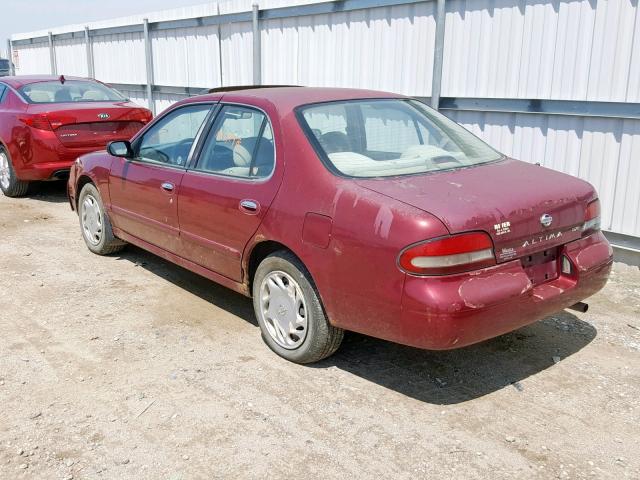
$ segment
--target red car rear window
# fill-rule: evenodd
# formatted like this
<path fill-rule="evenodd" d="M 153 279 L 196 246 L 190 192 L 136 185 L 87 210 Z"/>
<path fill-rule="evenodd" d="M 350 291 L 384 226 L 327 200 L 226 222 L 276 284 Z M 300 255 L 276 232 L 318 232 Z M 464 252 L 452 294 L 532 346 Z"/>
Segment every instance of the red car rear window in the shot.
<path fill-rule="evenodd" d="M 41 82 L 28 84 L 20 88 L 19 91 L 22 96 L 27 102 L 35 104 L 56 103 L 91 102 L 105 102 L 126 101 L 127 99 L 117 91 L 97 82 L 74 80 L 69 80 L 64 82 L 56 81 Z"/>

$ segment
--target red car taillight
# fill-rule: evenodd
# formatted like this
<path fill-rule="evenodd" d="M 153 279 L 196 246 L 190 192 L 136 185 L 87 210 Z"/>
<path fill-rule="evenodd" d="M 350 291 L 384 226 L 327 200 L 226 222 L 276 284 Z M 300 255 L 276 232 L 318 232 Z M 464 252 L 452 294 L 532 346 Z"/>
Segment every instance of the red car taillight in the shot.
<path fill-rule="evenodd" d="M 20 120 L 26 125 L 32 128 L 40 130 L 46 130 L 51 131 L 52 127 L 50 122 L 48 118 L 45 114 L 38 114 L 20 118 Z"/>
<path fill-rule="evenodd" d="M 398 258 L 398 264 L 402 270 L 409 274 L 420 275 L 443 275 L 463 272 L 495 265 L 495 260 L 492 241 L 488 234 L 481 232 L 471 232 L 467 233 L 434 239 L 409 246 L 402 251 Z"/>
<path fill-rule="evenodd" d="M 141 109 L 133 112 L 132 111 L 131 117 L 130 115 L 132 121 L 139 121 L 144 124 L 146 125 L 148 123 L 153 119 L 153 115 L 151 111 L 146 109 Z"/>
<path fill-rule="evenodd" d="M 582 228 L 583 234 L 587 233 L 591 233 L 600 230 L 600 203 L 598 199 L 596 199 L 588 204 L 585 213 L 585 221 Z"/>

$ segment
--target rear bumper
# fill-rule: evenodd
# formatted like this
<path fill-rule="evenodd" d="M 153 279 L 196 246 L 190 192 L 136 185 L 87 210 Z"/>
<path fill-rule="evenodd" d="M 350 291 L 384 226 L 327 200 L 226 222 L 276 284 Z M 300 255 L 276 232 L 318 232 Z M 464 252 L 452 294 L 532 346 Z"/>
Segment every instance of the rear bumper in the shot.
<path fill-rule="evenodd" d="M 519 260 L 510 261 L 490 268 L 453 276 L 425 278 L 407 276 L 404 287 L 401 316 L 391 340 L 416 347 L 437 350 L 458 348 L 498 336 L 534 322 L 585 299 L 603 288 L 608 279 L 613 259 L 613 251 L 603 234 L 599 232 L 565 245 L 562 249 L 560 257 L 565 254 L 572 263 L 572 274 L 566 275 L 562 274 L 556 279 L 533 287 Z"/>
<path fill-rule="evenodd" d="M 60 143 L 54 132 L 46 131 L 39 131 L 36 133 L 30 132 L 24 138 L 19 149 L 12 159 L 17 176 L 20 180 L 29 181 L 47 180 L 53 178 L 56 174 L 68 171 L 73 163 L 80 156 L 104 148 L 104 144 L 89 148 L 67 148 Z"/>

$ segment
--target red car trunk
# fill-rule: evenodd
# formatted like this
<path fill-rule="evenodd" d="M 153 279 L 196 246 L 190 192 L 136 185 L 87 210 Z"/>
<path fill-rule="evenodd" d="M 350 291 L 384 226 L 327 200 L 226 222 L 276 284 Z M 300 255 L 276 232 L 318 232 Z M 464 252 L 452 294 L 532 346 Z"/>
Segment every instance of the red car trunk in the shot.
<path fill-rule="evenodd" d="M 391 178 L 358 180 L 359 184 L 369 189 L 399 200 L 428 212 L 440 218 L 452 234 L 477 230 L 481 230 L 490 234 L 494 243 L 497 263 L 530 256 L 534 253 L 548 251 L 551 256 L 553 248 L 581 237 L 587 204 L 596 197 L 594 190 L 587 182 L 539 166 L 509 159 L 493 164 L 438 173 Z M 542 225 L 541 217 L 546 214 L 552 217 L 551 224 L 547 226 Z"/>
<path fill-rule="evenodd" d="M 73 110 L 69 109 L 69 103 L 33 105 L 29 106 L 28 113 L 42 120 L 46 119 L 60 142 L 66 147 L 74 148 L 103 147 L 110 141 L 117 140 L 130 139 L 145 124 L 151 119 L 148 110 L 141 108 L 136 108 L 134 104 L 127 102 L 116 103 L 110 102 L 100 102 L 82 103 L 73 103 Z"/>

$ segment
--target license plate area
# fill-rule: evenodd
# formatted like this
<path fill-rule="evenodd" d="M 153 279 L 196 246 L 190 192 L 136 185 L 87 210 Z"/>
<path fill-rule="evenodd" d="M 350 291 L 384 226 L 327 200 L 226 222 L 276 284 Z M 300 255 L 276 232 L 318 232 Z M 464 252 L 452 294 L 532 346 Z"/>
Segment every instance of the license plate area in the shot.
<path fill-rule="evenodd" d="M 558 278 L 558 265 L 559 247 L 555 247 L 543 251 L 534 253 L 526 256 L 521 259 L 522 266 L 534 286 L 553 280 Z"/>

